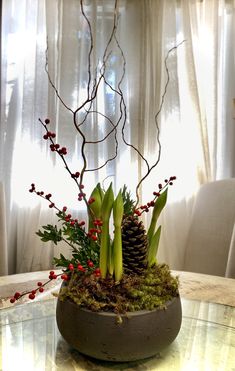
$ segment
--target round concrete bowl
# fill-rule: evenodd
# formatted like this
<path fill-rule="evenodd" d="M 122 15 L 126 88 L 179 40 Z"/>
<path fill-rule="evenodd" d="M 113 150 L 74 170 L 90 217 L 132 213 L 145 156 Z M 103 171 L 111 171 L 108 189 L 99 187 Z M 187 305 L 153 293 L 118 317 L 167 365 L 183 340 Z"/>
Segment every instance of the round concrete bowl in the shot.
<path fill-rule="evenodd" d="M 181 327 L 182 315 L 180 297 L 176 297 L 166 304 L 166 309 L 158 309 L 151 311 L 145 311 L 129 312 L 125 315 L 121 315 L 121 321 L 117 321 L 117 314 L 106 312 L 93 312 L 89 310 L 79 308 L 74 302 L 68 300 L 63 302 L 58 299 L 56 313 L 57 324 L 61 334 L 71 347 L 88 356 L 102 360 L 118 362 L 133 361 L 151 357 L 174 341 Z"/>

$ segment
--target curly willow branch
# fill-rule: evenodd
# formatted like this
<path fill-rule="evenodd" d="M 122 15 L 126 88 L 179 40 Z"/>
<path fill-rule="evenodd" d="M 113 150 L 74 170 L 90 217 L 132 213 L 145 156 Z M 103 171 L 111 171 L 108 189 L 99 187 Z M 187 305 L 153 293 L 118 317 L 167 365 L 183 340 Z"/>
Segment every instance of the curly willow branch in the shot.
<path fill-rule="evenodd" d="M 143 176 L 139 182 L 136 187 L 136 205 L 138 204 L 139 200 L 139 189 L 142 183 L 149 175 L 153 169 L 157 166 L 160 161 L 161 155 L 161 150 L 160 133 L 160 129 L 159 125 L 158 118 L 162 110 L 162 109 L 165 99 L 167 93 L 167 89 L 170 81 L 169 69 L 167 63 L 169 57 L 171 53 L 175 50 L 185 42 L 185 39 L 178 44 L 168 50 L 167 54 L 164 60 L 165 72 L 166 70 L 167 77 L 164 89 L 164 91 L 161 97 L 161 100 L 159 108 L 156 114 L 155 115 L 155 123 L 157 131 L 158 154 L 158 156 L 156 161 L 151 167 L 148 163 L 147 167 L 147 171 L 145 175 Z"/>
<path fill-rule="evenodd" d="M 111 34 L 105 48 L 102 60 L 102 65 L 99 70 L 99 78 L 94 78 L 93 85 L 92 89 L 90 89 L 91 81 L 91 54 L 93 47 L 93 41 L 91 25 L 89 20 L 85 14 L 83 6 L 83 0 L 80 0 L 81 10 L 82 14 L 86 21 L 88 25 L 91 47 L 90 45 L 88 68 L 88 75 L 89 93 L 87 98 L 73 113 L 73 118 L 74 125 L 78 132 L 82 138 L 81 153 L 83 160 L 83 167 L 81 171 L 80 180 L 80 185 L 82 184 L 84 173 L 90 171 L 96 171 L 106 166 L 108 162 L 112 161 L 117 157 L 118 147 L 117 132 L 117 128 L 122 118 L 123 113 L 121 112 L 116 124 L 106 115 L 92 108 L 95 101 L 97 97 L 99 87 L 102 80 L 108 86 L 116 93 L 118 92 L 106 81 L 105 74 L 108 59 L 110 58 L 111 52 L 108 53 L 108 49 L 111 43 L 115 36 L 117 28 L 118 23 L 117 10 L 117 0 L 115 2 L 114 15 L 114 19 Z M 106 160 L 101 166 L 91 169 L 87 169 L 87 160 L 85 152 L 85 148 L 87 144 L 98 144 L 107 139 L 109 135 L 114 132 L 115 147 L 115 151 L 114 155 Z M 83 132 L 81 127 L 85 122 L 87 118 L 90 113 L 95 113 L 98 117 L 98 115 L 102 115 L 112 126 L 112 128 L 106 136 L 101 140 L 91 141 L 87 140 Z M 78 124 L 77 115 L 79 111 L 84 108 L 86 112 L 84 119 Z M 88 103 L 89 105 L 88 110 L 85 107 Z"/>
<path fill-rule="evenodd" d="M 97 73 L 97 66 L 94 70 L 94 77 L 92 77 L 92 65 L 91 60 L 94 47 L 92 29 L 91 24 L 84 10 L 83 0 L 80 0 L 80 7 L 82 16 L 86 22 L 88 29 L 90 44 L 88 53 L 87 82 L 87 98 L 74 110 L 67 105 L 63 100 L 56 86 L 51 79 L 48 68 L 48 44 L 46 52 L 46 63 L 45 68 L 49 82 L 55 92 L 56 96 L 65 108 L 73 114 L 73 124 L 80 136 L 82 141 L 80 152 L 83 160 L 83 166 L 81 170 L 79 182 L 75 180 L 81 192 L 83 180 L 85 172 L 96 171 L 106 166 L 108 162 L 114 160 L 117 156 L 118 149 L 117 128 L 121 121 L 123 120 L 121 131 L 123 140 L 126 145 L 132 148 L 145 163 L 147 169 L 146 173 L 139 182 L 136 187 L 136 206 L 139 201 L 139 189 L 142 183 L 159 162 L 161 155 L 160 130 L 158 120 L 160 114 L 163 106 L 170 78 L 167 63 L 169 55 L 182 44 L 185 40 L 170 49 L 165 58 L 164 62 L 167 78 L 159 109 L 155 116 L 155 121 L 157 132 L 158 154 L 156 162 L 151 166 L 142 153 L 132 144 L 127 141 L 125 137 L 125 130 L 127 119 L 127 109 L 121 85 L 122 85 L 126 70 L 126 62 L 124 54 L 116 36 L 118 24 L 118 0 L 115 0 L 113 23 L 112 29 L 103 54 L 101 66 Z M 105 141 L 114 132 L 115 146 L 115 152 L 113 156 L 109 158 L 99 167 L 91 169 L 87 169 L 87 158 L 85 152 L 85 148 L 87 144 L 98 144 Z M 119 105 L 120 115 L 115 123 L 106 115 L 93 108 L 97 97 L 98 91 L 102 81 L 120 98 Z M 111 124 L 112 128 L 103 138 L 95 141 L 88 140 L 82 130 L 89 114 L 100 115 Z M 122 74 L 117 84 L 117 88 L 113 87 L 107 80 L 105 76 L 108 61 L 113 51 L 108 52 L 109 47 L 114 40 L 121 55 L 122 61 Z M 79 123 L 77 116 L 81 110 L 85 110 L 85 115 Z M 72 174 L 63 156 L 61 156 L 67 171 Z M 84 196 L 84 200 L 89 208 L 86 198 Z"/>
<path fill-rule="evenodd" d="M 96 171 L 106 166 L 108 162 L 114 160 L 117 156 L 118 149 L 117 128 L 123 117 L 123 112 L 120 108 L 120 114 L 116 123 L 115 123 L 105 114 L 93 109 L 93 105 L 97 97 L 99 87 L 102 81 L 115 93 L 118 94 L 120 93 L 108 83 L 105 77 L 107 62 L 113 52 L 107 52 L 113 40 L 116 39 L 116 32 L 118 24 L 118 1 L 115 0 L 114 15 L 113 26 L 102 57 L 102 64 L 99 70 L 99 76 L 94 78 L 92 82 L 92 70 L 91 59 L 94 46 L 93 43 L 93 37 L 91 24 L 85 12 L 84 7 L 83 0 L 80 0 L 80 5 L 81 13 L 87 24 L 90 43 L 88 54 L 88 63 L 87 72 L 88 76 L 87 85 L 87 96 L 80 106 L 74 110 L 67 105 L 62 98 L 58 90 L 49 73 L 48 66 L 48 45 L 46 52 L 46 63 L 45 68 L 49 82 L 53 89 L 57 97 L 64 107 L 73 114 L 73 123 L 81 138 L 82 142 L 80 151 L 83 161 L 83 166 L 81 170 L 79 182 L 75 181 L 81 191 L 83 181 L 84 173 L 90 171 Z M 109 158 L 99 167 L 92 169 L 87 169 L 87 158 L 85 152 L 85 148 L 87 144 L 98 144 L 106 140 L 114 132 L 115 148 L 115 152 L 113 156 Z M 86 122 L 87 117 L 91 113 L 102 116 L 111 124 L 112 128 L 103 139 L 95 141 L 88 141 L 81 128 Z M 81 122 L 78 122 L 77 115 L 83 108 L 86 112 L 84 117 Z M 67 169 L 71 175 L 71 172 L 64 157 L 62 155 L 62 159 L 65 165 L 66 171 Z M 120 84 L 125 73 L 125 69 L 123 69 L 123 73 L 121 79 Z M 95 70 L 95 76 L 97 73 L 97 67 Z M 87 203 L 86 198 L 85 201 Z"/>

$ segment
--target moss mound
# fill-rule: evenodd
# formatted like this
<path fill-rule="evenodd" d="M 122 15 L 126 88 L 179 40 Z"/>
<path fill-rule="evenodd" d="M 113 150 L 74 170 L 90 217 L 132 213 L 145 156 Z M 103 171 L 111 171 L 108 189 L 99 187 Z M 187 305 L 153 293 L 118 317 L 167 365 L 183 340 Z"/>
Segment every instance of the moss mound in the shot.
<path fill-rule="evenodd" d="M 68 299 L 73 301 L 81 307 L 95 311 L 108 311 L 118 313 L 125 313 L 129 311 L 148 310 L 152 310 L 156 308 L 164 308 L 166 302 L 179 295 L 178 290 L 178 278 L 173 277 L 167 265 L 163 264 L 149 268 L 141 275 L 134 274 L 130 275 L 124 275 L 121 281 L 117 283 L 111 278 L 104 279 L 95 277 L 93 274 L 87 274 L 81 275 L 73 273 L 68 283 L 61 288 L 59 295 L 59 299 L 63 301 Z"/>

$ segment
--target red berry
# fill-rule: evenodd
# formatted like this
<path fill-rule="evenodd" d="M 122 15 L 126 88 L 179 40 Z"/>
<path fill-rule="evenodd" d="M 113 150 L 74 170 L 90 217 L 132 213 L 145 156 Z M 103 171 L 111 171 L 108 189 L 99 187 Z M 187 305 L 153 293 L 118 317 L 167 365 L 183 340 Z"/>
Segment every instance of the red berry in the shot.
<path fill-rule="evenodd" d="M 158 184 L 158 188 L 161 189 L 162 189 L 162 184 Z"/>
<path fill-rule="evenodd" d="M 54 275 L 55 272 L 52 270 L 51 272 L 50 270 L 50 275 Z"/>
<path fill-rule="evenodd" d="M 38 287 L 39 286 L 42 286 L 42 282 L 37 282 Z"/>
<path fill-rule="evenodd" d="M 17 300 L 15 298 L 11 298 L 10 301 L 12 303 L 13 303 Z"/>
<path fill-rule="evenodd" d="M 91 203 L 95 202 L 95 200 L 92 196 L 88 201 L 88 204 L 93 204 Z"/>
<path fill-rule="evenodd" d="M 89 267 L 93 267 L 94 265 L 95 264 L 91 261 L 88 261 L 87 263 Z"/>
<path fill-rule="evenodd" d="M 44 123 L 45 121 L 45 124 L 49 124 L 50 123 L 50 119 L 46 118 L 48 119 L 45 119 Z"/>
<path fill-rule="evenodd" d="M 59 154 L 64 155 L 68 154 L 67 153 L 67 149 L 64 147 L 63 147 L 59 150 Z"/>
<path fill-rule="evenodd" d="M 31 293 L 31 295 L 30 293 L 28 297 L 32 300 L 35 299 L 35 295 Z"/>
<path fill-rule="evenodd" d="M 67 208 L 65 205 L 62 210 L 64 212 L 66 212 Z"/>
<path fill-rule="evenodd" d="M 41 294 L 44 290 L 44 288 L 42 287 L 41 288 L 40 286 L 39 291 Z"/>
<path fill-rule="evenodd" d="M 84 271 L 84 267 L 83 266 L 79 264 L 77 267 L 78 270 L 80 271 Z"/>
<path fill-rule="evenodd" d="M 160 195 L 160 193 L 158 192 L 153 192 L 153 195 L 159 197 Z"/>
<path fill-rule="evenodd" d="M 55 133 L 51 133 L 51 137 L 54 138 L 56 137 L 56 134 Z"/>
<path fill-rule="evenodd" d="M 48 139 L 48 135 L 46 133 L 44 136 L 43 134 L 43 139 L 47 140 Z"/>
<path fill-rule="evenodd" d="M 57 275 L 55 273 L 52 277 L 52 279 L 57 279 Z"/>
<path fill-rule="evenodd" d="M 33 290 L 32 289 L 31 294 L 35 295 L 37 293 L 35 292 L 37 291 Z"/>
<path fill-rule="evenodd" d="M 61 276 L 61 280 L 62 279 L 66 281 L 69 279 L 68 275 L 66 274 L 62 274 Z"/>
<path fill-rule="evenodd" d="M 53 203 L 49 204 L 49 208 L 53 208 L 55 205 L 56 204 Z"/>
<path fill-rule="evenodd" d="M 71 269 L 71 271 L 74 270 L 74 266 L 71 262 L 68 267 L 70 271 Z"/>
<path fill-rule="evenodd" d="M 92 234 L 91 238 L 94 242 L 95 241 L 97 240 L 97 236 L 93 235 Z"/>
<path fill-rule="evenodd" d="M 82 183 L 80 186 L 80 189 L 84 189 L 84 185 Z"/>
<path fill-rule="evenodd" d="M 18 292 L 17 292 L 14 294 L 14 297 L 16 300 L 22 295 Z"/>

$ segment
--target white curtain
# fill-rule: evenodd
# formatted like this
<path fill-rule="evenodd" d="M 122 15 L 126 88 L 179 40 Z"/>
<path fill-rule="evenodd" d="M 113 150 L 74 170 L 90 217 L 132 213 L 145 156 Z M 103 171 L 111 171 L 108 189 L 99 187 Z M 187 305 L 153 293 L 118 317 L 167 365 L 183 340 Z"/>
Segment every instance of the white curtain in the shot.
<path fill-rule="evenodd" d="M 128 0 L 119 2 L 119 24 L 117 36 L 126 58 L 126 75 L 122 86 L 127 106 L 126 138 L 141 151 L 152 165 L 158 156 L 157 132 L 154 117 L 159 108 L 167 79 L 164 61 L 168 51 L 185 40 L 179 47 L 171 52 L 167 61 L 170 79 L 159 120 L 161 131 L 162 154 L 160 163 L 143 184 L 141 198 L 143 203 L 150 200 L 158 184 L 171 175 L 176 175 L 178 179 L 170 191 L 168 206 L 161 219 L 164 225 L 159 254 L 159 260 L 168 262 L 174 269 L 182 269 L 189 218 L 194 194 L 203 182 L 235 176 L 233 103 L 234 95 L 234 1 L 193 0 L 187 1 Z M 41 242 L 35 233 L 42 225 L 57 221 L 52 209 L 27 191 L 31 183 L 35 183 L 38 189 L 53 193 L 53 199 L 60 208 L 65 205 L 80 217 L 84 218 L 84 209 L 77 199 L 77 190 L 58 158 L 48 148 L 48 144 L 42 139 L 43 131 L 37 119 L 51 118 L 51 130 L 56 132 L 58 142 L 68 148 L 67 160 L 74 172 L 80 169 L 79 138 L 72 124 L 72 115 L 56 97 L 45 72 L 46 42 L 48 37 L 48 66 L 51 79 L 59 91 L 64 103 L 73 109 L 82 101 L 86 92 L 87 70 L 87 53 L 89 49 L 88 26 L 79 13 L 79 0 L 22 1 L 4 0 L 3 4 L 2 35 L 1 136 L 0 179 L 4 184 L 6 192 L 8 260 L 8 273 L 40 270 L 50 268 L 53 255 L 59 253 L 60 249 Z M 117 191 L 125 182 L 134 194 L 136 182 L 147 172 L 143 161 L 120 141 L 119 151 L 116 161 L 109 162 L 107 167 L 95 173 L 89 173 L 85 180 L 85 187 L 88 194 L 96 182 L 109 176 L 104 183 L 114 182 Z M 84 1 L 85 10 L 90 20 L 94 37 L 93 42 L 92 67 L 99 66 L 112 27 L 114 0 Z M 113 137 L 102 146 L 89 146 L 87 155 L 91 167 L 99 167 L 107 157 L 112 157 L 114 148 Z M 111 92 L 103 89 L 99 95 L 98 109 L 104 109 L 115 120 L 118 116 L 119 101 Z M 112 45 L 113 58 L 108 70 L 110 82 L 117 82 L 122 72 L 122 60 L 117 45 Z M 107 123 L 100 121 L 97 128 L 91 116 L 89 123 L 94 135 L 107 132 Z"/>
<path fill-rule="evenodd" d="M 162 153 L 161 161 L 156 171 L 155 179 L 164 178 L 167 172 L 178 177 L 176 184 L 170 193 L 170 201 L 162 217 L 164 225 L 159 252 L 159 260 L 167 262 L 176 269 L 182 269 L 185 254 L 187 235 L 194 200 L 194 196 L 201 184 L 220 179 L 234 177 L 235 173 L 235 147 L 234 102 L 235 86 L 234 67 L 235 5 L 234 1 L 215 1 L 211 0 L 197 1 L 153 1 L 145 1 L 146 36 L 145 45 L 147 60 L 145 78 L 145 95 L 149 100 L 144 112 L 145 118 L 145 136 L 148 150 L 154 153 L 155 144 L 150 117 L 152 106 L 156 107 L 159 95 L 163 90 L 166 77 L 163 62 L 168 50 L 184 40 L 168 62 L 170 81 L 161 116 L 161 131 Z M 149 180 L 145 186 L 153 188 Z"/>

